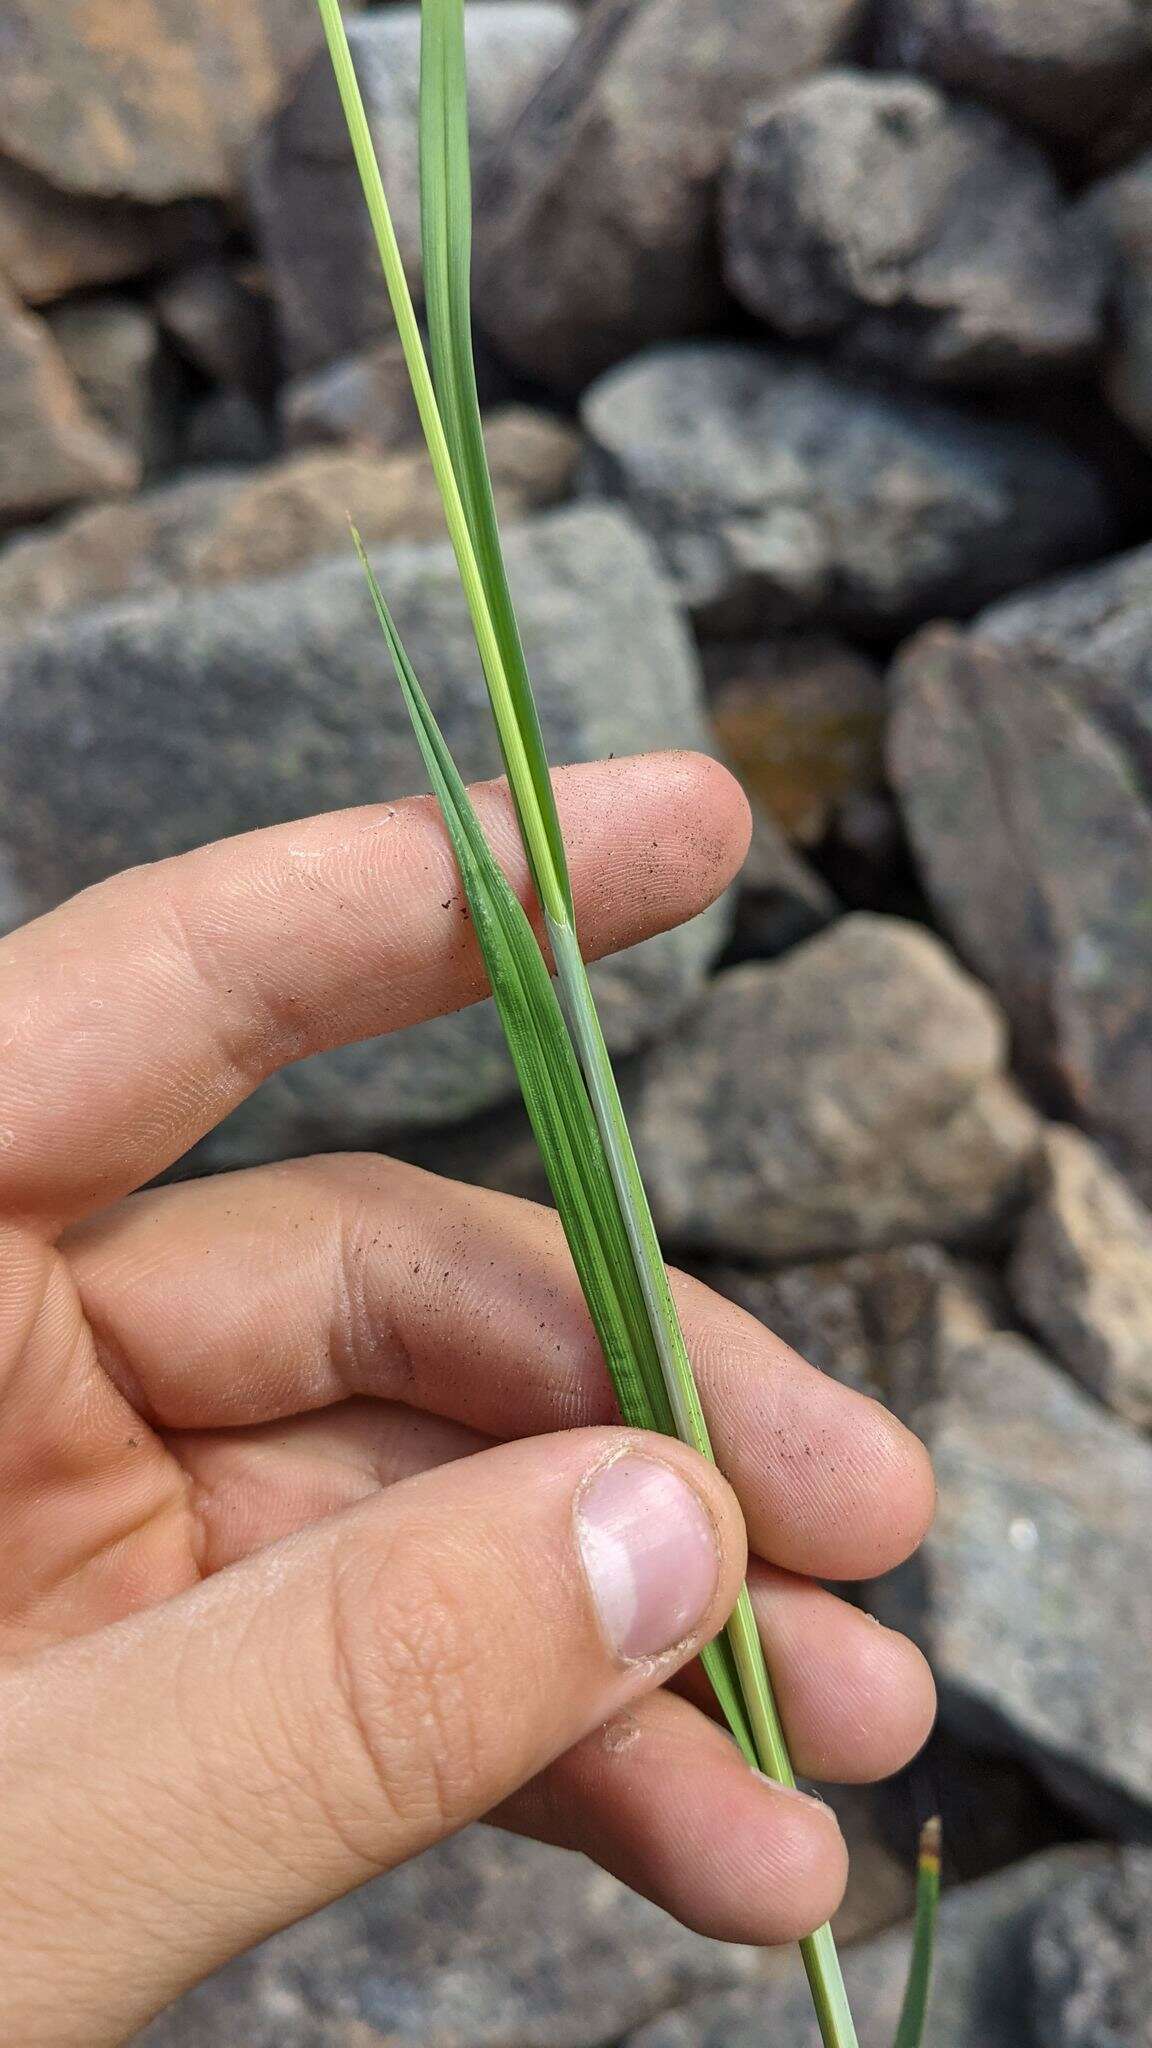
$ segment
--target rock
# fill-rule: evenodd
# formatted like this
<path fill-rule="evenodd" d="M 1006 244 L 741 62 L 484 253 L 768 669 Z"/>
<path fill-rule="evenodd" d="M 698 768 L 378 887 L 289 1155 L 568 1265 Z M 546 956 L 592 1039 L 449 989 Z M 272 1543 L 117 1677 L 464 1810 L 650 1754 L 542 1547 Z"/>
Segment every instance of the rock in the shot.
<path fill-rule="evenodd" d="M 273 414 L 247 392 L 216 388 L 192 406 L 185 422 L 180 453 L 182 465 L 213 468 L 232 465 L 254 466 L 268 463 L 280 452 Z"/>
<path fill-rule="evenodd" d="M 1035 1120 L 1004 1077 L 1004 1029 L 993 1003 L 927 932 L 898 921 L 857 913 L 770 964 L 751 963 L 722 973 L 690 1019 L 647 1060 L 633 1128 L 659 1220 L 671 1243 L 698 1253 L 782 1262 L 933 1236 L 960 1242 L 993 1228 L 1017 1199 L 1035 1140 Z"/>
<path fill-rule="evenodd" d="M 0 816 L 21 885 L 36 909 L 121 866 L 280 819 L 393 797 L 427 784 L 355 559 L 342 556 L 282 579 L 105 608 L 52 621 L 7 650 L 2 672 L 6 733 L 0 765 Z M 646 541 L 616 512 L 580 506 L 510 530 L 506 550 L 544 724 L 556 761 L 705 743 L 697 665 L 681 619 Z M 514 1081 L 490 1006 L 292 1067 L 269 1084 L 216 1138 L 218 1163 L 374 1141 L 381 1131 L 466 1117 L 511 1094 Z M 495 772 L 491 716 L 449 547 L 400 544 L 377 552 L 378 571 L 465 777 Z M 698 990 L 709 959 L 723 942 L 727 911 L 721 906 L 679 931 L 657 937 L 594 970 L 607 1036 L 621 1052 L 666 1029 Z"/>
<path fill-rule="evenodd" d="M 927 1397 L 906 1412 L 932 1452 L 939 1494 L 936 1518 L 916 1561 L 872 1586 L 867 1599 L 880 1618 L 913 1634 L 933 1661 L 945 1721 L 966 1739 L 1024 1756 L 1062 1798 L 1097 1828 L 1147 1836 L 1152 1830 L 1152 1709 L 1144 1682 L 1145 1649 L 1152 1626 L 1152 1588 L 1146 1566 L 1147 1531 L 1152 1510 L 1152 1447 L 1099 1407 L 1032 1346 L 1014 1335 L 1000 1334 L 951 1348 Z"/>
<path fill-rule="evenodd" d="M 18 164 L 0 158 L 0 272 L 21 299 L 34 306 L 50 302 L 76 291 L 138 277 L 191 248 L 214 245 L 226 233 L 217 209 L 205 202 L 186 202 L 162 208 L 87 198 L 63 192 Z"/>
<path fill-rule="evenodd" d="M 511 364 L 558 390 L 574 392 L 611 365 L 649 343 L 708 327 L 724 306 L 713 221 L 718 177 L 747 102 L 830 59 L 862 17 L 859 0 L 693 0 L 598 0 L 561 67 L 506 132 L 478 182 L 475 295 L 480 325 Z"/>
<path fill-rule="evenodd" d="M 247 393 L 260 401 L 272 395 L 277 367 L 272 305 L 269 296 L 253 273 L 218 258 L 205 260 L 178 272 L 164 283 L 153 301 L 161 325 L 187 361 L 210 382 Z"/>
<path fill-rule="evenodd" d="M 838 913 L 837 901 L 814 869 L 791 847 L 773 820 L 754 804 L 752 840 L 739 880 L 734 924 L 726 956 L 729 961 L 774 957 L 828 925 Z"/>
<path fill-rule="evenodd" d="M 257 236 L 275 291 L 288 368 L 299 374 L 361 349 L 392 330 L 388 299 L 327 54 L 322 50 L 304 72 L 287 102 L 269 125 L 253 158 L 250 186 Z M 418 6 L 398 3 L 349 24 L 349 37 L 406 271 L 419 297 L 420 258 L 417 120 L 420 23 Z M 467 13 L 470 127 L 475 158 L 509 126 L 519 108 L 558 61 L 574 33 L 575 15 L 561 0 L 471 0 Z"/>
<path fill-rule="evenodd" d="M 944 1895 L 939 1917 L 930 2026 L 933 2048 L 1018 2048 L 1035 2039 L 1057 2048 L 1051 2035 L 1033 2035 L 1028 1939 L 1045 1904 L 1087 1871 L 1108 1868 L 1107 1853 L 1092 1848 L 1060 1848 L 1019 1863 L 996 1875 Z M 766 1988 L 754 1986 L 699 1997 L 630 2034 L 622 2048 L 764 2048 L 818 2048 L 820 2040 L 802 1967 L 793 1957 L 785 1980 Z M 844 1957 L 845 1980 L 861 2039 L 876 2043 L 894 2038 L 911 1949 L 908 1926 L 849 1949 Z"/>
<path fill-rule="evenodd" d="M 287 381 L 280 393 L 280 413 L 286 445 L 293 448 L 337 444 L 383 453 L 421 443 L 422 433 L 401 344 L 397 336 L 389 336 L 375 348 L 345 357 L 314 372 Z"/>
<path fill-rule="evenodd" d="M 923 895 L 913 868 L 898 808 L 887 787 L 847 791 L 832 816 L 829 833 L 820 848 L 821 873 L 846 908 L 874 910 L 927 923 Z"/>
<path fill-rule="evenodd" d="M 942 611 L 968 613 L 1003 591 L 1104 546 L 1116 523 L 1100 479 L 1089 463 L 1048 433 L 911 394 L 875 390 L 789 354 L 730 343 L 704 342 L 651 351 L 601 378 L 584 397 L 583 419 L 590 440 L 589 485 L 624 501 L 657 541 L 680 593 L 706 631 L 736 635 L 813 621 L 876 629 Z"/>
<path fill-rule="evenodd" d="M 694 1936 L 581 1857 L 488 1829 L 472 1828 L 266 1943 L 192 1991 L 136 2039 L 136 2048 L 220 2048 L 226 2040 L 252 2048 L 447 2048 L 595 2048 L 697 1989 L 754 1981 L 764 1968 L 756 1951 Z"/>
<path fill-rule="evenodd" d="M 945 85 L 973 95 L 1080 156 L 1107 162 L 1118 162 L 1152 132 L 1152 44 L 1140 7 L 1127 0 L 1096 0 L 1091 8 L 1070 8 L 1064 0 L 964 0 L 881 0 L 877 57 L 881 64 L 928 73 Z"/>
<path fill-rule="evenodd" d="M 326 555 L 349 555 L 348 512 L 353 510 L 362 533 L 371 541 L 440 538 L 445 518 L 427 461 L 412 452 L 381 459 L 359 454 L 315 451 L 247 472 L 233 470 L 184 480 L 133 500 L 87 508 L 52 530 L 15 540 L 0 555 L 0 629 L 19 633 L 36 619 L 128 596 L 158 595 L 176 588 L 272 576 Z M 559 500 L 575 463 L 576 437 L 562 424 L 523 408 L 492 416 L 486 433 L 498 512 L 510 521 Z"/>
<path fill-rule="evenodd" d="M 233 193 L 243 153 L 294 71 L 322 38 L 316 10 L 291 0 L 183 0 L 178 10 L 149 9 L 145 24 L 137 10 L 92 8 L 86 0 L 6 0 L 5 63 L 0 76 L 0 150 L 56 187 L 81 195 L 152 202 Z"/>
<path fill-rule="evenodd" d="M 279 392 L 279 412 L 287 446 L 341 445 L 383 454 L 424 441 L 400 340 L 393 331 L 375 346 L 337 360 L 313 372 L 287 380 Z M 521 391 L 485 347 L 482 336 L 474 338 L 474 352 L 478 392 L 483 413 L 519 400 Z"/>
<path fill-rule="evenodd" d="M 133 488 L 139 479 L 139 465 L 126 445 L 114 438 L 85 405 L 78 387 L 45 322 L 19 306 L 0 283 L 0 438 L 5 452 L 0 481 L 0 525 L 37 516 L 81 498 Z"/>
<path fill-rule="evenodd" d="M 171 451 L 173 434 L 171 377 L 154 316 L 135 300 L 110 296 L 71 301 L 48 312 L 46 318 L 53 338 L 92 414 L 134 455 L 142 474 L 157 468 Z"/>
<path fill-rule="evenodd" d="M 813 633 L 753 642 L 721 642 L 705 647 L 704 662 L 712 718 L 726 755 L 741 779 L 792 840 L 809 847 L 824 838 L 842 804 L 852 795 L 874 791 L 882 775 L 885 696 L 877 671 L 868 659 L 830 635 Z"/>
<path fill-rule="evenodd" d="M 750 1313 L 823 1372 L 897 1410 L 911 1411 L 945 1368 L 953 1348 L 976 1341 L 994 1330 L 1000 1305 L 994 1287 L 982 1271 L 957 1261 L 934 1244 L 910 1245 L 771 1271 L 715 1265 L 699 1269 L 709 1284 Z"/>
<path fill-rule="evenodd" d="M 1126 1849 L 1113 1861 L 1092 1866 L 1059 1887 L 1037 1915 L 1029 1934 L 1029 1954 L 1035 1989 L 1034 2023 L 1037 2037 L 1048 2048 L 1147 2048 L 1152 1997 L 1152 1855 L 1146 1850 Z"/>
<path fill-rule="evenodd" d="M 1111 344 L 1105 369 L 1105 391 L 1114 410 L 1144 443 L 1152 446 L 1152 157 L 1149 153 L 1131 167 L 1094 187 L 1083 203 L 1086 215 L 1102 229 L 1115 256 L 1117 274 Z"/>
<path fill-rule="evenodd" d="M 1054 1127 L 1047 1133 L 1043 1149 L 1041 1191 L 1024 1218 L 1011 1268 L 1011 1286 L 1022 1315 L 1080 1382 L 1115 1412 L 1139 1428 L 1152 1428 L 1152 1217 L 1094 1146 L 1074 1130 Z"/>
<path fill-rule="evenodd" d="M 892 673 L 889 766 L 925 886 L 964 954 L 997 991 L 1012 1019 L 1019 1048 L 1031 1072 L 1074 1120 L 1088 1124 L 1144 1189 L 1152 1187 L 1152 979 L 1149 975 L 1149 877 L 1152 873 L 1152 549 L 1143 549 L 1012 600 L 983 615 L 968 633 L 944 626 L 922 633 L 904 652 Z"/>
<path fill-rule="evenodd" d="M 1066 201 L 1039 147 L 981 107 L 951 100 L 924 80 L 839 70 L 804 80 L 750 111 L 734 146 L 725 193 L 725 274 L 738 299 L 776 330 L 794 339 L 830 342 L 842 356 L 938 384 L 979 386 L 1016 383 L 1078 366 L 1099 345 L 1109 256 L 1098 222 Z"/>

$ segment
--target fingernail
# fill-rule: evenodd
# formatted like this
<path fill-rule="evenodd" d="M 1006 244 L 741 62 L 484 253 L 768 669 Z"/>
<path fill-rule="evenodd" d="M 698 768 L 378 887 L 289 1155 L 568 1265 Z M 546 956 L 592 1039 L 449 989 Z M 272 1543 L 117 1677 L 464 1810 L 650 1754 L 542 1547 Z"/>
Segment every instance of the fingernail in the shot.
<path fill-rule="evenodd" d="M 659 1656 L 693 1634 L 706 1616 L 717 1588 L 719 1557 L 715 1527 L 696 1493 L 671 1467 L 635 1453 L 626 1453 L 592 1475 L 576 1501 L 576 1530 L 583 1561 L 605 1638 L 616 1653 L 627 1660 Z"/>

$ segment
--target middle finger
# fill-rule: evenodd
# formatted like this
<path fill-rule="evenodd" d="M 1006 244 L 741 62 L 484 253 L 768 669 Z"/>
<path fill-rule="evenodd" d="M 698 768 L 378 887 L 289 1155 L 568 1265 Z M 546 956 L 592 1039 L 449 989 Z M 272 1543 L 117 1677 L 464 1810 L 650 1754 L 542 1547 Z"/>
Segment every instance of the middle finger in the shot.
<path fill-rule="evenodd" d="M 188 1430 L 267 1422 L 359 1395 L 396 1400 L 500 1439 L 603 1422 L 614 1415 L 611 1389 L 558 1221 L 550 1210 L 367 1155 L 345 1155 L 258 1169 L 142 1195 L 75 1231 L 65 1245 L 107 1369 L 160 1428 Z M 818 1373 L 750 1316 L 683 1275 L 673 1279 L 720 1464 L 740 1496 L 754 1549 L 788 1570 L 831 1578 L 867 1578 L 889 1569 L 916 1547 L 932 1514 L 932 1482 L 924 1448 L 887 1410 Z"/>

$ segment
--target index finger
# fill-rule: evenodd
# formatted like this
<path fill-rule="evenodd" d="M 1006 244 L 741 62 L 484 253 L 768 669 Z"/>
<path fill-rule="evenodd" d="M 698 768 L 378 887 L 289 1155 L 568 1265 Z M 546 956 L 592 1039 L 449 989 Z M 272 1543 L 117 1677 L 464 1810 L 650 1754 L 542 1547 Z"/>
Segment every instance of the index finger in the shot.
<path fill-rule="evenodd" d="M 173 1162 L 278 1067 L 325 1049 L 396 1029 L 476 1001 L 486 992 L 483 968 L 443 824 L 432 798 L 416 798 L 270 828 L 114 877 L 13 934 L 0 945 L 0 1209 L 53 1229 L 131 1191 Z M 559 770 L 554 777 L 586 952 L 599 957 L 687 919 L 716 897 L 737 869 L 747 844 L 747 808 L 738 786 L 718 763 L 694 754 L 662 754 Z M 502 782 L 472 791 L 481 822 L 523 901 L 531 893 L 510 799 Z"/>

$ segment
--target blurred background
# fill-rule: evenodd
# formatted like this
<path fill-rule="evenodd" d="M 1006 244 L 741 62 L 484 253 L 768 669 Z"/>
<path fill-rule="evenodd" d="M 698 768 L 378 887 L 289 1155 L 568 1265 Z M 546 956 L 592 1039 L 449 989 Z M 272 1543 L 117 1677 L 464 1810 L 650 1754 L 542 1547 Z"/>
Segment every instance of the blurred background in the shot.
<path fill-rule="evenodd" d="M 470 0 L 480 380 L 512 575 L 554 759 L 689 744 L 724 755 L 756 802 L 756 842 L 738 890 L 705 917 L 596 971 L 667 1248 L 835 1374 L 889 1401 L 929 1439 L 940 1475 L 941 1514 L 919 1562 L 858 1596 L 925 1645 L 941 1684 L 941 1728 L 901 1780 L 834 1800 L 855 1858 L 841 1925 L 863 2040 L 892 2038 L 918 1823 L 941 1810 L 947 1851 L 934 2048 L 1148 2048 L 1152 1990 L 1152 1574 L 1152 17 L 1124 0 L 596 0 Z M 103 874 L 231 831 L 420 788 L 424 780 L 345 536 L 351 506 L 464 771 L 495 768 L 484 695 L 310 0 L 0 1 L 0 928 L 10 928 Z M 158 2048 L 806 2048 L 816 2040 L 793 1962 L 692 1937 L 579 1859 L 476 1829 L 223 1972 L 140 2037 Z M 537 1195 L 542 1187 L 494 1020 L 486 1008 L 284 1073 L 183 1162 L 190 1173 L 332 1147 L 382 1147 L 463 1177 Z M 355 51 L 405 255 L 418 288 L 417 8 L 397 1 L 348 12 Z"/>

